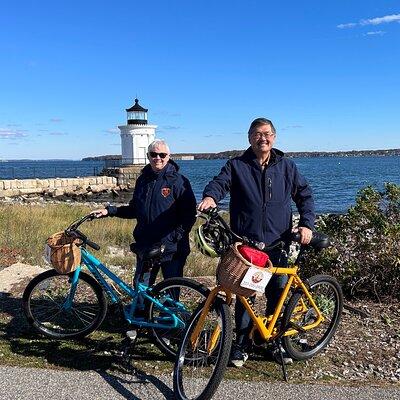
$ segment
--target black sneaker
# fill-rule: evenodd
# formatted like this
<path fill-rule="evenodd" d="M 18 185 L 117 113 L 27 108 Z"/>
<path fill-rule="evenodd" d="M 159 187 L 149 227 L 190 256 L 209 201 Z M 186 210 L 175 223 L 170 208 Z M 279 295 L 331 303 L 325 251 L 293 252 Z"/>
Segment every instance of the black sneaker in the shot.
<path fill-rule="evenodd" d="M 246 362 L 248 358 L 248 354 L 244 352 L 239 348 L 234 346 L 232 349 L 230 357 L 230 365 L 239 368 L 243 367 L 244 363 Z"/>

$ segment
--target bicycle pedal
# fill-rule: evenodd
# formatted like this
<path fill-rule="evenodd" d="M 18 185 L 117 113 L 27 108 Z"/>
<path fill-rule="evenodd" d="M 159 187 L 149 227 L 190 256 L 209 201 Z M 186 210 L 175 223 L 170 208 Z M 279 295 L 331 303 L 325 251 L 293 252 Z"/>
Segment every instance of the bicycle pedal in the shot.
<path fill-rule="evenodd" d="M 305 333 L 306 331 L 303 327 L 291 321 L 289 324 L 291 328 L 293 328 L 302 333 Z"/>

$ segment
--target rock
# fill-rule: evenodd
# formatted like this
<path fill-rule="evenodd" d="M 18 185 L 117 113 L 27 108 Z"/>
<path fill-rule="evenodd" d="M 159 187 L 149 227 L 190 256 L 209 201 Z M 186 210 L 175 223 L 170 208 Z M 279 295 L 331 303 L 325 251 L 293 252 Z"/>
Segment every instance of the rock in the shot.
<path fill-rule="evenodd" d="M 27 265 L 22 263 L 16 263 L 0 271 L 0 292 L 9 293 L 14 285 L 17 284 L 24 279 L 28 277 L 33 277 L 46 270 L 43 267 Z"/>

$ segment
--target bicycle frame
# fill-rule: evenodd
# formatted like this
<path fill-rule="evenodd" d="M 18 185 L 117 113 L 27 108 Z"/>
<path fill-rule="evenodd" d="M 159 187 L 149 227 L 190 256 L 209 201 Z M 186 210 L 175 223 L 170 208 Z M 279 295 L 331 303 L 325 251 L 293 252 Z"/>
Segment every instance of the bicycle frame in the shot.
<path fill-rule="evenodd" d="M 287 298 L 291 288 L 297 289 L 301 289 L 304 294 L 309 301 L 311 306 L 316 311 L 317 319 L 313 322 L 301 327 L 302 331 L 313 329 L 323 322 L 324 318 L 308 289 L 297 274 L 298 266 L 292 267 L 274 267 L 270 268 L 270 272 L 279 275 L 285 275 L 289 277 L 273 314 L 269 316 L 259 316 L 253 307 L 251 300 L 247 297 L 238 295 L 237 298 L 243 305 L 253 321 L 253 328 L 250 335 L 256 330 L 260 333 L 261 337 L 266 341 L 273 339 L 279 336 L 286 336 L 298 334 L 299 332 L 295 327 L 291 327 L 283 332 L 279 332 L 276 328 L 276 323 L 282 311 L 284 303 Z M 226 302 L 230 304 L 232 297 L 232 293 L 221 286 L 216 286 L 210 293 L 205 303 L 198 321 L 192 333 L 190 339 L 193 347 L 195 349 L 200 332 L 203 328 L 206 316 L 219 293 L 224 292 L 226 296 Z M 208 350 L 210 355 L 219 338 L 219 327 L 217 327 L 212 334 L 212 339 L 210 342 Z M 306 312 L 308 308 L 302 300 L 301 311 Z"/>
<path fill-rule="evenodd" d="M 79 275 L 83 265 L 86 266 L 107 294 L 113 304 L 120 303 L 121 299 L 118 293 L 106 280 L 101 273 L 108 277 L 128 296 L 133 300 L 123 308 L 125 318 L 129 323 L 141 327 L 166 329 L 181 328 L 185 326 L 184 322 L 172 311 L 158 300 L 150 295 L 148 286 L 140 282 L 137 283 L 135 288 L 132 288 L 112 272 L 92 254 L 81 246 L 81 256 L 82 260 L 81 264 L 73 273 L 71 281 L 71 289 L 68 297 L 64 305 L 65 310 L 71 307 L 79 280 Z M 163 322 L 154 323 L 133 317 L 138 302 L 139 296 L 153 303 L 163 313 L 167 315 L 158 319 Z M 183 304 L 171 298 L 170 300 L 174 307 L 180 309 L 184 310 Z"/>

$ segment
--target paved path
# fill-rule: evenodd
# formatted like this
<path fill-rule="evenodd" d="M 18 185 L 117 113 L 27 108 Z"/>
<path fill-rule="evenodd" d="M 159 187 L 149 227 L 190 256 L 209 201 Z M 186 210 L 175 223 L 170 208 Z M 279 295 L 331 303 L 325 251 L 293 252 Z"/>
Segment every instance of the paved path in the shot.
<path fill-rule="evenodd" d="M 101 400 L 118 400 L 122 399 L 133 400 L 146 400 L 173 399 L 171 376 L 156 377 L 149 375 L 116 375 L 101 371 L 61 371 L 12 367 L 0 367 L 0 391 L 2 400 Z M 400 400 L 400 387 L 394 388 L 358 387 L 330 386 L 280 383 L 259 383 L 224 380 L 213 399 L 218 400 L 250 400 L 259 399 L 290 400 L 302 398 L 309 400 L 373 400 L 377 399 L 394 400 Z"/>

